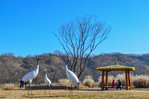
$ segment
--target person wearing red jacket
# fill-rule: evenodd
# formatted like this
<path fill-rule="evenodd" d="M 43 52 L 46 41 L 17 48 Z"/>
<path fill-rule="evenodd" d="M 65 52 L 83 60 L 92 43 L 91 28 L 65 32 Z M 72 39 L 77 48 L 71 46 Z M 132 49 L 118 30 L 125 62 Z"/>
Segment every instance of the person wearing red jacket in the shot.
<path fill-rule="evenodd" d="M 111 85 L 113 89 L 114 85 L 115 87 L 115 82 L 114 81 L 116 80 L 113 80 Z"/>

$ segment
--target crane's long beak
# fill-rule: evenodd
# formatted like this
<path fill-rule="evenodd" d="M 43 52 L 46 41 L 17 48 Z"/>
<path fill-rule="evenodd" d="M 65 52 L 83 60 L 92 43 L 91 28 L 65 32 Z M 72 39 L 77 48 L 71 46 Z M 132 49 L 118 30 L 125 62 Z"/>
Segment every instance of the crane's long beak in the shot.
<path fill-rule="evenodd" d="M 45 64 L 45 62 L 41 57 L 41 59 Z"/>

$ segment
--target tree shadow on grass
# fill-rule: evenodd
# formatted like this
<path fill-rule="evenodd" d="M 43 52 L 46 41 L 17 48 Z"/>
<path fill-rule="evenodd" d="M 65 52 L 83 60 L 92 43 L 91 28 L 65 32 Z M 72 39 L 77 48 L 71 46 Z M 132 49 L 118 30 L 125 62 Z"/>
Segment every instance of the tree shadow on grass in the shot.
<path fill-rule="evenodd" d="M 106 91 L 108 90 L 95 89 L 71 89 L 73 90 L 69 89 L 50 89 L 53 90 L 62 90 L 75 91 Z M 15 90 L 21 90 L 19 91 L 24 90 L 25 92 L 26 89 L 12 89 Z M 40 90 L 44 90 L 42 89 L 37 89 Z M 29 90 L 27 90 L 27 91 L 28 91 Z"/>
<path fill-rule="evenodd" d="M 31 94 L 29 95 L 24 95 L 21 97 L 28 98 L 52 98 L 65 97 L 70 97 L 66 95 L 57 95 L 59 96 L 51 95 L 34 95 L 36 94 L 32 95 Z"/>
<path fill-rule="evenodd" d="M 7 98 L 4 96 L 0 96 L 0 98 Z"/>
<path fill-rule="evenodd" d="M 105 90 L 97 89 L 80 89 L 77 91 L 103 91 Z"/>

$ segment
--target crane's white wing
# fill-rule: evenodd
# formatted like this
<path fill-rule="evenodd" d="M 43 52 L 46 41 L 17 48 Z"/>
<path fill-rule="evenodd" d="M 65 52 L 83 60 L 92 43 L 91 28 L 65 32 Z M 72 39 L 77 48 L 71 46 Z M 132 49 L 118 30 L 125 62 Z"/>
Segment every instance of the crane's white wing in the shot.
<path fill-rule="evenodd" d="M 26 74 L 22 79 L 22 81 L 26 81 L 25 82 L 30 80 L 31 78 L 32 80 L 38 75 L 39 69 L 39 65 L 37 65 L 36 69 Z"/>
<path fill-rule="evenodd" d="M 67 69 L 66 72 L 67 78 L 73 82 L 75 83 L 79 83 L 78 77 L 75 75 L 77 74 L 75 74 L 71 71 Z"/>
<path fill-rule="evenodd" d="M 28 73 L 24 76 L 23 75 L 22 81 L 26 81 L 24 82 L 29 81 L 29 79 L 34 79 L 37 75 L 35 71 L 32 71 Z"/>

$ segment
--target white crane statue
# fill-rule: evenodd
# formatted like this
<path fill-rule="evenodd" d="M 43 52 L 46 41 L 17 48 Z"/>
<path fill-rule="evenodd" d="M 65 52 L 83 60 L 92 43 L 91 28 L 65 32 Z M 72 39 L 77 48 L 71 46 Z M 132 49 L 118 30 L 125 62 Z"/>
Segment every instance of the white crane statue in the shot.
<path fill-rule="evenodd" d="M 47 76 L 47 69 L 45 69 L 45 86 L 48 86 L 49 88 L 49 95 L 50 93 L 50 89 L 51 81 L 50 80 Z M 45 94 L 46 92 L 46 87 L 45 89 Z"/>
<path fill-rule="evenodd" d="M 38 75 L 39 69 L 39 60 L 42 60 L 45 64 L 45 62 L 40 56 L 37 60 L 37 66 L 35 70 L 31 71 L 25 75 L 23 77 L 20 82 L 20 88 L 23 88 L 24 84 L 29 81 L 29 88 L 31 88 L 31 84 L 33 79 Z"/>
<path fill-rule="evenodd" d="M 75 73 L 74 73 L 68 69 L 67 64 L 66 65 L 66 74 L 68 79 L 70 80 L 71 88 L 72 90 L 72 84 L 75 84 L 75 86 L 78 90 L 79 88 L 79 80 Z M 69 61 L 69 60 L 68 59 L 68 61 Z M 67 61 L 67 63 L 68 63 L 68 62 Z"/>

